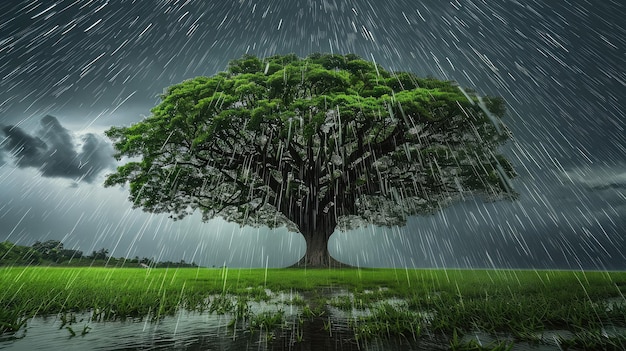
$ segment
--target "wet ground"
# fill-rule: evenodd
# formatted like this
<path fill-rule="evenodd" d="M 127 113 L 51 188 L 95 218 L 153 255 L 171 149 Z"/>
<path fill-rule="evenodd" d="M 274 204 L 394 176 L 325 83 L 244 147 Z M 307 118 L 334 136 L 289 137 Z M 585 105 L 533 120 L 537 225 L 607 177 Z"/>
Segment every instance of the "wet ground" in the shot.
<path fill-rule="evenodd" d="M 342 351 L 365 350 L 377 351 L 412 350 L 450 350 L 450 336 L 429 334 L 426 330 L 422 335 L 387 336 L 379 338 L 359 339 L 351 327 L 363 317 L 371 313 L 370 308 L 337 308 L 328 303 L 319 306 L 321 300 L 306 296 L 290 294 L 275 294 L 270 292 L 272 298 L 268 301 L 248 301 L 250 316 L 281 314 L 282 318 L 279 327 L 265 328 L 263 324 L 250 329 L 251 320 L 239 320 L 233 325 L 232 321 L 237 318 L 236 312 L 218 313 L 179 311 L 176 315 L 163 317 L 153 321 L 149 318 L 109 322 L 92 322 L 93 312 L 32 318 L 28 321 L 27 326 L 14 335 L 0 335 L 0 350 L 227 350 L 289 350 L 300 351 L 319 350 Z M 534 343 L 516 342 L 511 351 L 542 351 L 561 350 L 559 339 L 574 337 L 570 331 L 560 330 L 538 332 Z M 506 335 L 496 336 L 478 331 L 460 336 L 460 342 L 474 342 L 480 345 L 492 345 L 507 339 Z M 337 298 L 352 298 L 347 291 L 329 291 L 324 293 L 327 302 Z M 389 299 L 377 302 L 403 308 L 404 301 L 400 299 Z M 318 311 L 319 315 L 306 318 L 303 313 L 303 300 L 311 310 Z M 626 330 L 607 327 L 605 335 L 626 335 Z M 428 314 L 415 310 L 427 319 Z"/>

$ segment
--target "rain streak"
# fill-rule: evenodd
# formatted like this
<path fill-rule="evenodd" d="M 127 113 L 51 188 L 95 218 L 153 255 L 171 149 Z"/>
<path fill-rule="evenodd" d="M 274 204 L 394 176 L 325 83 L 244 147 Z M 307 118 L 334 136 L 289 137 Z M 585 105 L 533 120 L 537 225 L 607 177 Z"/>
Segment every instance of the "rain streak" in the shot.
<path fill-rule="evenodd" d="M 29 246 L 59 241 L 54 249 L 72 257 L 80 253 L 93 258 L 123 258 L 148 267 L 159 262 L 174 262 L 184 266 L 221 268 L 217 279 L 226 288 L 230 267 L 263 268 L 267 284 L 268 268 L 293 266 L 306 253 L 305 240 L 286 219 L 281 227 L 243 226 L 227 221 L 227 215 L 204 222 L 199 210 L 176 222 L 165 213 L 146 213 L 128 199 L 130 186 L 103 187 L 106 177 L 138 154 L 115 159 L 113 142 L 103 133 L 113 126 L 129 126 L 147 120 L 171 86 L 201 76 L 212 77 L 226 70 L 232 60 L 252 55 L 262 60 L 278 55 L 353 54 L 373 64 L 378 78 L 389 72 L 411 72 L 420 77 L 450 81 L 478 112 L 490 120 L 498 135 L 510 133 L 510 140 L 497 148 L 517 172 L 514 178 L 493 152 L 494 172 L 505 189 L 520 195 L 507 201 L 465 193 L 459 179 L 434 161 L 430 166 L 438 181 L 459 195 L 430 199 L 441 205 L 399 221 L 390 220 L 399 204 L 411 206 L 405 192 L 380 181 L 389 201 L 377 203 L 386 217 L 337 228 L 328 241 L 329 255 L 349 266 L 399 268 L 408 270 L 414 268 L 564 269 L 609 271 L 626 269 L 626 29 L 626 6 L 622 1 L 456 0 L 451 1 L 285 0 L 192 1 L 188 0 L 1 0 L 0 9 L 0 242 Z M 263 298 L 244 305 L 216 293 L 205 308 L 231 308 L 236 325 L 271 304 L 268 320 L 276 312 L 295 326 L 303 310 L 294 301 L 305 297 L 255 288 Z M 346 139 L 339 107 L 327 111 L 321 130 L 338 145 Z M 174 336 L 205 321 L 201 315 L 185 318 L 180 310 L 165 329 Z M 350 293 L 331 291 L 337 319 L 342 301 L 354 309 L 358 299 Z M 488 107 L 488 96 L 503 97 L 507 110 L 501 120 Z M 346 149 L 329 157 L 328 172 L 348 166 Z M 300 143 L 302 120 L 289 119 L 288 139 Z M 433 140 L 443 139 L 414 124 L 409 133 Z M 409 124 L 400 105 L 397 112 L 390 107 L 383 113 Z M 399 172 L 388 158 L 378 158 L 375 167 Z M 280 158 L 289 156 L 288 143 L 271 148 Z M 300 187 L 291 175 L 277 179 L 287 187 Z M 88 318 L 107 318 L 105 310 L 92 309 Z M 164 134 L 161 150 L 167 152 L 171 134 Z M 216 330 L 226 327 L 220 318 L 209 321 Z M 419 320 L 425 323 L 436 317 L 420 312 Z M 150 281 L 150 286 L 165 285 L 165 277 Z M 273 74 L 269 60 L 259 73 Z M 334 213 L 334 201 L 319 211 Z M 268 142 L 266 136 L 252 140 L 262 146 Z M 245 174 L 251 172 L 252 164 L 241 164 Z M 139 334 L 147 323 L 133 323 Z M 413 153 L 408 147 L 402 150 L 410 161 Z M 347 331 L 350 317 L 341 317 Z M 459 104 L 466 116 L 474 113 Z M 387 308 L 372 304 L 371 311 Z M 81 331 L 69 328 L 73 338 Z M 482 136 L 477 129 L 470 138 Z M 84 335 L 92 328 L 85 324 Z"/>
<path fill-rule="evenodd" d="M 88 249 L 119 242 L 116 253 L 152 252 L 140 249 L 144 231 L 166 244 L 173 236 L 169 232 L 216 232 L 217 224 L 208 229 L 195 218 L 174 224 L 133 211 L 120 211 L 119 196 L 105 194 L 95 177 L 110 172 L 113 163 L 100 156 L 108 150 L 101 132 L 111 125 L 136 123 L 149 113 L 166 87 L 196 76 L 210 76 L 224 69 L 229 61 L 246 53 L 263 57 L 291 53 L 304 57 L 315 52 L 354 53 L 391 70 L 401 70 L 452 81 L 479 94 L 505 97 L 508 111 L 503 121 L 515 139 L 503 148 L 519 175 L 511 185 L 522 196 L 513 203 L 488 203 L 472 197 L 436 215 L 410 218 L 407 226 L 396 228 L 374 227 L 356 232 L 336 233 L 329 249 L 351 264 L 379 266 L 466 266 L 619 268 L 626 260 L 622 254 L 625 195 L 624 96 L 626 77 L 623 71 L 626 33 L 620 19 L 625 7 L 615 0 L 592 5 L 583 1 L 547 5 L 537 1 L 490 4 L 477 1 L 453 1 L 427 5 L 398 0 L 384 5 L 371 1 L 227 2 L 155 1 L 10 1 L 1 3 L 0 46 L 2 87 L 0 97 L 3 130 L 0 151 L 3 202 L 0 217 L 8 239 L 24 243 L 48 236 L 66 235 L 75 226 L 90 235 L 74 233 L 66 238 L 75 246 Z M 46 160 L 19 153 L 10 137 L 18 131 L 53 146 L 41 136 L 41 118 L 52 115 L 69 137 L 56 143 L 67 142 L 57 164 L 42 167 Z M 228 232 L 230 255 L 210 264 L 261 265 L 267 260 L 254 250 L 257 245 L 233 248 Z M 282 234 L 280 252 L 289 251 L 294 258 L 302 252 L 300 240 Z M 63 217 L 57 232 L 46 231 L 51 213 Z M 80 153 L 85 143 L 103 143 L 100 154 Z M 267 247 L 272 265 L 288 265 L 273 248 Z M 168 248 L 162 254 L 173 258 L 191 250 Z M 97 211 L 90 221 L 77 222 L 81 211 Z M 22 172 L 37 171 L 43 176 L 15 177 L 16 167 Z M 113 233 L 106 222 L 126 223 Z M 222 250 L 208 248 L 201 256 L 212 257 Z M 206 242 L 206 234 L 188 240 Z M 88 202 L 79 212 L 75 203 Z M 28 211 L 29 225 L 20 220 Z M 66 183 L 79 185 L 68 189 Z"/>

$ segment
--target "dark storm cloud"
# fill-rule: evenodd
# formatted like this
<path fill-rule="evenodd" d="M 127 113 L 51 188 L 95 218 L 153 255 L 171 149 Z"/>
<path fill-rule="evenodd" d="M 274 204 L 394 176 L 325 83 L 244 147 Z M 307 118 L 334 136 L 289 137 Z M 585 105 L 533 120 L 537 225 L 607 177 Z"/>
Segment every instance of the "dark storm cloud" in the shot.
<path fill-rule="evenodd" d="M 566 172 L 567 178 L 573 183 L 588 189 L 600 191 L 611 190 L 626 189 L 626 165 L 618 164 L 619 165 L 605 166 L 600 166 L 592 169 L 584 168 L 574 169 Z"/>
<path fill-rule="evenodd" d="M 594 189 L 601 190 L 620 189 L 626 189 L 626 183 L 611 183 L 603 185 L 598 185 L 592 188 Z"/>
<path fill-rule="evenodd" d="M 15 165 L 21 168 L 32 167 L 37 168 L 43 177 L 59 177 L 85 181 L 91 183 L 102 170 L 113 167 L 114 163 L 112 156 L 113 151 L 110 145 L 97 135 L 91 133 L 83 135 L 78 141 L 74 138 L 69 130 L 63 127 L 56 117 L 48 115 L 41 119 L 41 128 L 36 135 L 31 135 L 17 126 L 4 126 L 2 131 L 6 137 L 6 141 L 3 145 L 3 149 L 13 156 Z M 77 151 L 75 141 L 82 143 L 82 147 Z"/>
<path fill-rule="evenodd" d="M 6 126 L 1 129 L 7 138 L 3 148 L 8 151 L 14 156 L 16 165 L 20 167 L 37 167 L 41 166 L 44 151 L 46 150 L 46 145 L 40 138 L 32 136 L 27 133 L 20 128 L 15 126 Z"/>

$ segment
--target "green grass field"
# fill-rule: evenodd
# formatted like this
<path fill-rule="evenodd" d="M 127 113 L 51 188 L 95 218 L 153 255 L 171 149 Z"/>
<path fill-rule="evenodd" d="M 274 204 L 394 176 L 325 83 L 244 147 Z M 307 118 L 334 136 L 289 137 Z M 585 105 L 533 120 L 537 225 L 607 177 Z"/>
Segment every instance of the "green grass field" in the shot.
<path fill-rule="evenodd" d="M 517 340 L 532 341 L 536 333 L 548 330 L 570 330 L 581 338 L 570 342 L 588 343 L 601 342 L 623 346 L 624 335 L 597 339 L 606 326 L 626 327 L 626 302 L 623 295 L 626 288 L 626 272 L 537 271 L 527 270 L 340 269 L 336 270 L 310 269 L 215 269 L 197 268 L 169 269 L 109 268 L 8 267 L 0 269 L 0 334 L 18 331 L 29 317 L 71 312 L 92 311 L 93 320 L 101 321 L 135 318 L 156 318 L 173 314 L 181 308 L 194 311 L 218 311 L 219 296 L 231 295 L 243 301 L 268 299 L 266 289 L 273 291 L 299 291 L 311 298 L 293 302 L 302 306 L 308 317 L 314 316 L 326 306 L 341 308 L 370 308 L 372 316 L 361 318 L 354 328 L 356 334 L 362 337 L 391 334 L 420 336 L 425 330 L 449 335 L 451 339 L 460 333 L 478 330 L 496 334 L 504 332 Z M 341 288 L 353 293 L 349 297 L 331 299 L 322 293 L 323 288 Z M 394 297 L 406 300 L 406 308 L 400 309 L 374 303 Z M 233 311 L 235 305 L 223 311 Z"/>

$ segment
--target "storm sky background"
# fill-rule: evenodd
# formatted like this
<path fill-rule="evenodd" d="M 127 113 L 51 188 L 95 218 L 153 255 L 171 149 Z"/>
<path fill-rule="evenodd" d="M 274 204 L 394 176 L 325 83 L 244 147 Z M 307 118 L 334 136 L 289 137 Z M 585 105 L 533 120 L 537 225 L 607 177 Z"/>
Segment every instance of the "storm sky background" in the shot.
<path fill-rule="evenodd" d="M 170 0 L 2 0 L 0 8 L 0 239 L 26 245 L 49 239 L 62 240 L 66 247 L 86 252 L 106 247 L 114 257 L 153 257 L 164 260 L 195 262 L 207 266 L 287 266 L 304 254 L 304 241 L 299 234 L 260 228 L 244 228 L 215 219 L 204 224 L 198 214 L 176 222 L 163 215 L 150 215 L 132 207 L 125 188 L 103 188 L 104 176 L 116 167 L 112 149 L 102 132 L 112 126 L 129 125 L 150 114 L 164 88 L 190 78 L 222 72 L 229 61 L 247 53 L 263 57 L 291 52 L 303 57 L 316 52 L 355 53 L 388 69 L 452 80 L 481 94 L 503 96 L 509 105 L 505 122 L 516 138 L 503 148 L 520 175 L 512 183 L 521 196 L 517 202 L 486 203 L 481 199 L 468 199 L 432 216 L 410 218 L 405 228 L 367 228 L 333 235 L 329 247 L 335 257 L 350 264 L 364 266 L 626 269 L 626 114 L 626 6 L 620 1 L 481 1 L 268 0 L 208 1 Z"/>

